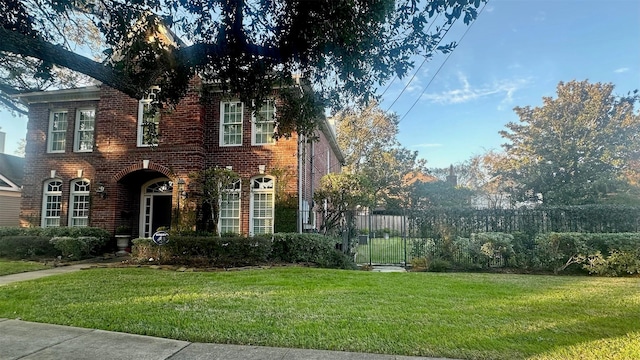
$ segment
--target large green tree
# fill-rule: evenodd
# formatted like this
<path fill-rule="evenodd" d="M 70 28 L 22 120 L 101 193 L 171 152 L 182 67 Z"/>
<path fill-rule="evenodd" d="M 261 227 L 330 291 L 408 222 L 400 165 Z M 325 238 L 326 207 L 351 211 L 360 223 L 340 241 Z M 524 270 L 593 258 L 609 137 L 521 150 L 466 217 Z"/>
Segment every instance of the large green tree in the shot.
<path fill-rule="evenodd" d="M 443 37 L 456 20 L 461 19 L 467 25 L 477 17 L 479 7 L 485 0 L 280 0 L 41 0 L 6 0 L 0 2 L 0 102 L 15 111 L 25 110 L 8 95 L 39 89 L 57 81 L 57 69 L 66 68 L 88 76 L 136 98 L 153 85 L 161 86 L 160 100 L 175 102 L 186 93 L 189 81 L 195 73 L 257 107 L 274 86 L 293 85 L 292 74 L 298 74 L 309 81 L 323 100 L 332 100 L 334 105 L 346 100 L 366 99 L 374 93 L 376 86 L 396 76 L 403 78 L 414 65 L 413 56 L 431 57 L 437 51 L 450 52 L 456 44 L 442 42 Z M 302 116 L 279 117 L 278 131 L 285 133 L 292 130 Z M 103 44 L 102 49 L 91 49 L 94 44 Z"/>
<path fill-rule="evenodd" d="M 573 81 L 566 83 L 560 82 L 557 88 L 557 98 L 544 97 L 542 107 L 516 107 L 515 111 L 521 120 L 517 123 L 510 122 L 506 125 L 507 129 L 499 133 L 508 141 L 504 146 L 507 156 L 500 171 L 519 185 L 513 188 L 515 195 L 522 198 L 526 192 L 542 193 L 545 204 L 584 204 L 610 201 L 615 194 L 626 190 L 628 184 L 624 177 L 630 170 L 631 163 L 640 153 L 640 116 L 634 107 L 640 99 L 637 95 L 618 96 L 614 94 L 613 84 L 593 83 L 586 81 Z"/>
<path fill-rule="evenodd" d="M 340 112 L 334 118 L 336 122 L 338 144 L 345 154 L 345 165 L 342 171 L 364 177 L 370 189 L 371 197 L 374 203 L 368 205 L 388 208 L 398 203 L 397 199 L 403 195 L 402 189 L 406 184 L 406 177 L 410 172 L 425 170 L 425 161 L 417 158 L 418 153 L 402 147 L 397 138 L 399 130 L 397 114 L 382 111 L 376 102 L 372 102 L 367 106 L 361 109 L 348 109 Z"/>

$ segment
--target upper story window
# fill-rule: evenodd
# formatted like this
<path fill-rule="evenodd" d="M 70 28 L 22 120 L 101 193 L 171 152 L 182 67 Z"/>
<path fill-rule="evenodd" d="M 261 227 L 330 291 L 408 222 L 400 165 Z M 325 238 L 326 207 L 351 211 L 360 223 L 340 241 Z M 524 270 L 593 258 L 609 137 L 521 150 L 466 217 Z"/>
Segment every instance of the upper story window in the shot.
<path fill-rule="evenodd" d="M 74 150 L 77 152 L 89 152 L 93 151 L 94 141 L 95 117 L 95 109 L 81 109 L 77 111 L 76 117 Z"/>
<path fill-rule="evenodd" d="M 221 116 L 220 139 L 220 146 L 242 146 L 243 122 L 243 104 L 240 102 L 221 102 Z"/>
<path fill-rule="evenodd" d="M 56 227 L 60 226 L 60 222 L 62 205 L 62 180 L 53 179 L 44 184 L 43 195 L 42 217 L 41 226 L 44 227 Z"/>
<path fill-rule="evenodd" d="M 71 183 L 70 207 L 69 226 L 72 227 L 85 227 L 89 225 L 90 188 L 90 183 L 86 180 L 76 180 Z"/>
<path fill-rule="evenodd" d="M 262 145 L 275 143 L 274 135 L 275 125 L 275 104 L 274 100 L 266 100 L 254 118 L 252 124 L 252 145 Z"/>
<path fill-rule="evenodd" d="M 66 133 L 68 125 L 68 118 L 66 110 L 60 110 L 56 111 L 52 111 L 50 114 L 49 124 L 48 141 L 48 153 L 61 153 L 65 151 L 66 141 Z"/>
<path fill-rule="evenodd" d="M 160 87 L 151 87 L 139 102 L 138 115 L 138 127 L 137 146 L 141 147 L 152 146 L 156 146 L 158 143 L 159 130 L 160 114 L 159 110 L 153 106 L 157 99 L 158 94 L 160 91 Z"/>

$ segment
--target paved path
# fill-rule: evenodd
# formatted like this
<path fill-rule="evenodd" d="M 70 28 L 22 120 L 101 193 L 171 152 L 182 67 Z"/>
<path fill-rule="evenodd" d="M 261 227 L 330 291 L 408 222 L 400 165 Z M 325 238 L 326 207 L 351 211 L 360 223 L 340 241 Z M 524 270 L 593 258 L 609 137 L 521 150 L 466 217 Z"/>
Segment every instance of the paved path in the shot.
<path fill-rule="evenodd" d="M 165 360 L 307 360 L 438 360 L 434 358 L 400 356 L 333 351 L 219 344 L 197 343 L 116 332 L 37 323 L 18 320 L 0 319 L 0 360 L 18 359 L 33 360 L 75 359 L 108 360 L 112 359 Z M 86 263 L 5 276 L 0 276 L 0 286 L 20 281 L 28 280 L 86 269 L 101 265 Z"/>

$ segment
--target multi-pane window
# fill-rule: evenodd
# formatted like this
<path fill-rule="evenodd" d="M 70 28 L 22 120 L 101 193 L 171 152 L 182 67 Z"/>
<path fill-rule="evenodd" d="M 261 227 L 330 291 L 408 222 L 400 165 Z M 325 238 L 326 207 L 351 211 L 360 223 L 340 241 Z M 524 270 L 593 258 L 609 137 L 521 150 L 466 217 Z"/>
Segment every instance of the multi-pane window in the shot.
<path fill-rule="evenodd" d="M 62 205 L 62 181 L 58 180 L 52 180 L 44 184 L 42 215 L 42 227 L 55 227 L 60 226 L 61 211 Z"/>
<path fill-rule="evenodd" d="M 272 178 L 264 177 L 260 177 L 252 180 L 251 189 L 251 225 L 250 229 L 251 235 L 268 234 L 273 233 L 274 195 L 274 181 Z"/>
<path fill-rule="evenodd" d="M 265 102 L 257 113 L 253 123 L 253 145 L 271 144 L 275 143 L 274 135 L 275 125 L 275 102 L 272 100 L 266 100 Z"/>
<path fill-rule="evenodd" d="M 77 180 L 71 183 L 70 208 L 69 227 L 84 227 L 89 225 L 90 190 L 90 183 L 86 180 Z"/>
<path fill-rule="evenodd" d="M 138 117 L 138 141 L 137 145 L 140 147 L 150 146 L 154 146 L 158 144 L 160 113 L 154 104 L 160 91 L 160 87 L 151 87 L 139 102 Z"/>
<path fill-rule="evenodd" d="M 94 140 L 95 116 L 95 109 L 82 109 L 77 111 L 76 120 L 75 149 L 78 152 L 89 152 L 93 150 Z"/>
<path fill-rule="evenodd" d="M 220 205 L 219 230 L 220 234 L 230 233 L 239 234 L 240 232 L 240 209 L 241 187 L 241 183 L 239 179 L 221 192 Z"/>
<path fill-rule="evenodd" d="M 48 144 L 48 151 L 53 153 L 58 152 L 64 152 L 66 144 L 66 133 L 68 125 L 67 111 L 52 111 L 50 114 Z"/>
<path fill-rule="evenodd" d="M 220 142 L 220 146 L 238 146 L 242 145 L 243 119 L 243 106 L 241 102 L 221 102 L 221 119 Z"/>

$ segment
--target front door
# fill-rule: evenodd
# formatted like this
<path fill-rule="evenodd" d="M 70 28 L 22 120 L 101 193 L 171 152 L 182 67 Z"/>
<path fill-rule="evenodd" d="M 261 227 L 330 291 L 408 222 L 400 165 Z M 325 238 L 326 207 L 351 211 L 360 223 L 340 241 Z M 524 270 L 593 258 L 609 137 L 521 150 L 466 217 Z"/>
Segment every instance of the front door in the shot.
<path fill-rule="evenodd" d="M 140 222 L 140 237 L 150 238 L 159 227 L 170 227 L 171 223 L 172 201 L 173 184 L 169 179 L 163 178 L 161 179 L 156 179 L 146 183 L 142 187 Z"/>

